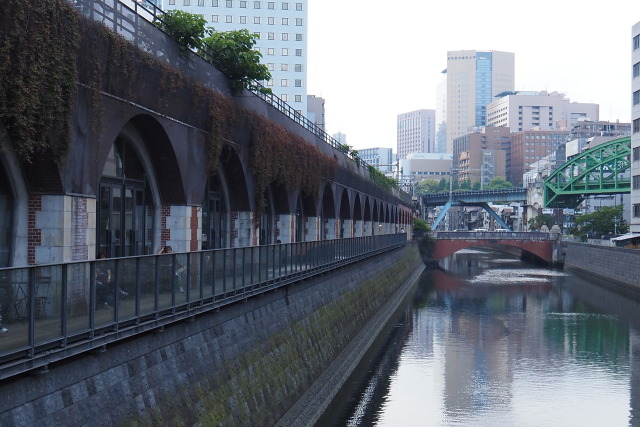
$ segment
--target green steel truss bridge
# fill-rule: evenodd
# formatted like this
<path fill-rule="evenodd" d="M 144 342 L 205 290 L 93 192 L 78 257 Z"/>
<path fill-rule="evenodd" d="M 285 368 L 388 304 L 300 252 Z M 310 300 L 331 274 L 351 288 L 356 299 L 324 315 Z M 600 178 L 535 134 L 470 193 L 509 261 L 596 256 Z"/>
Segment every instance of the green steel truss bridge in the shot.
<path fill-rule="evenodd" d="M 554 208 L 576 208 L 588 195 L 605 194 L 617 194 L 630 192 L 631 185 L 630 172 L 631 156 L 630 137 L 623 137 L 599 145 L 585 151 L 555 170 L 544 182 L 544 206 Z"/>

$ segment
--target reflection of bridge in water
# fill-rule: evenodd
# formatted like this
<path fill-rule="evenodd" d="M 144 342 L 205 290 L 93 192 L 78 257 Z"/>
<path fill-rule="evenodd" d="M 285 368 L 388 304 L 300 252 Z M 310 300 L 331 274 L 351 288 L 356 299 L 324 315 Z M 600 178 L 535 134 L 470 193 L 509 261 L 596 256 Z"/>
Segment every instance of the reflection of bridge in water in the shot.
<path fill-rule="evenodd" d="M 486 247 L 494 249 L 501 249 L 507 251 L 511 248 L 515 248 L 520 251 L 521 259 L 536 262 L 542 262 L 552 265 L 561 263 L 562 259 L 561 244 L 561 236 L 557 233 L 525 232 L 438 232 L 434 234 L 436 238 L 432 253 L 432 259 L 439 260 L 447 257 L 462 249 L 474 247 Z"/>

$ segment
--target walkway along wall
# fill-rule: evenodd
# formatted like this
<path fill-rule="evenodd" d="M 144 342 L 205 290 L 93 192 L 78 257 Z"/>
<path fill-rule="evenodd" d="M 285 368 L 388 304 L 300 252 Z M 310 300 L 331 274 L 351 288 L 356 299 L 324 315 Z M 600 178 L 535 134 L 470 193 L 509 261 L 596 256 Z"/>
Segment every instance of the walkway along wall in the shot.
<path fill-rule="evenodd" d="M 366 351 L 366 345 L 353 352 L 353 341 L 364 330 L 373 338 L 376 330 L 370 326 L 381 313 L 393 313 L 389 307 L 409 288 L 408 281 L 424 268 L 415 243 L 404 247 L 226 308 L 108 348 L 104 351 L 55 366 L 44 374 L 19 377 L 0 385 L 0 425 L 133 425 L 275 425 L 288 411 L 286 424 L 294 424 L 300 416 L 309 416 L 295 409 L 300 397 L 306 397 L 298 409 L 330 400 L 340 383 L 335 380 L 331 387 L 318 387 L 316 382 L 332 363 L 342 357 L 343 379 L 358 360 L 344 361 L 345 349 L 355 356 Z M 317 391 L 314 397 L 307 392 L 310 388 Z"/>
<path fill-rule="evenodd" d="M 635 290 L 640 290 L 640 252 L 638 250 L 570 242 L 563 242 L 566 248 L 566 253 L 564 263 L 564 268 L 570 270 L 575 270 L 593 275 L 605 280 L 611 280 Z"/>

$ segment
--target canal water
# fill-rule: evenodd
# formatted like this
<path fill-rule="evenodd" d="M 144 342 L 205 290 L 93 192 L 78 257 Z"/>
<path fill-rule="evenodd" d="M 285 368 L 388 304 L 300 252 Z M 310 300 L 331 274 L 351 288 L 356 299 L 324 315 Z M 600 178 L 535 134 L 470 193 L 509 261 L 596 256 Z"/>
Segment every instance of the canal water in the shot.
<path fill-rule="evenodd" d="M 640 305 L 632 295 L 623 296 L 608 283 L 531 265 L 490 252 L 467 250 L 458 253 L 441 264 L 442 269 L 424 272 L 416 285 L 415 290 L 374 345 L 317 425 L 349 426 L 640 426 Z"/>

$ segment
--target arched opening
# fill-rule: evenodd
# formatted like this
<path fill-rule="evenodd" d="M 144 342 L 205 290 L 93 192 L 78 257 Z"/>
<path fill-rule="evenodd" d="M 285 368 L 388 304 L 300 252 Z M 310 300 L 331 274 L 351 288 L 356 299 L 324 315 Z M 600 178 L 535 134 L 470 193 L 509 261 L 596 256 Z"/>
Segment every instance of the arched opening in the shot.
<path fill-rule="evenodd" d="M 369 197 L 365 196 L 364 211 L 364 218 L 363 216 L 364 221 L 363 226 L 363 236 L 372 236 L 372 220 L 370 200 Z"/>
<path fill-rule="evenodd" d="M 380 221 L 380 209 L 379 204 L 377 200 L 374 200 L 373 205 L 373 213 L 372 222 L 373 220 L 372 229 L 372 234 L 375 235 L 381 234 L 381 231 L 382 225 Z"/>
<path fill-rule="evenodd" d="M 268 187 L 264 195 L 264 209 L 260 219 L 259 236 L 259 245 L 266 245 L 274 243 L 274 206 L 272 193 L 270 187 Z"/>
<path fill-rule="evenodd" d="M 314 221 L 311 227 L 308 223 L 311 217 L 316 217 L 315 206 L 315 200 L 310 196 L 300 193 L 297 198 L 296 207 L 295 232 L 295 242 L 299 242 L 311 240 L 315 240 L 316 238 L 315 231 L 316 229 Z"/>
<path fill-rule="evenodd" d="M 354 203 L 354 213 L 353 217 L 354 223 L 354 237 L 361 237 L 363 234 L 363 218 L 361 201 L 359 193 L 356 193 Z"/>
<path fill-rule="evenodd" d="M 334 239 L 336 234 L 335 227 L 335 206 L 333 192 L 331 185 L 328 182 L 324 190 L 322 199 L 321 222 L 321 234 L 320 239 Z"/>
<path fill-rule="evenodd" d="M 15 198 L 10 181 L 1 164 L 0 165 L 0 267 L 7 267 L 11 265 L 13 241 L 13 232 L 14 206 Z"/>
<path fill-rule="evenodd" d="M 150 253 L 153 246 L 153 229 L 154 209 L 153 198 L 150 191 L 147 171 L 143 164 L 139 150 L 131 140 L 120 135 L 113 144 L 108 155 L 102 174 L 98 199 L 97 226 L 97 239 L 96 244 L 98 255 L 103 253 L 108 257 L 118 257 L 131 256 Z"/>
<path fill-rule="evenodd" d="M 229 246 L 228 218 L 229 220 L 228 198 L 224 187 L 222 183 L 222 178 L 220 174 L 216 174 L 209 177 L 202 203 L 202 250 L 230 247 Z"/>
<path fill-rule="evenodd" d="M 343 189 L 340 204 L 340 233 L 339 238 L 345 238 L 352 237 L 352 230 L 351 211 L 350 209 L 348 193 L 346 189 Z"/>

